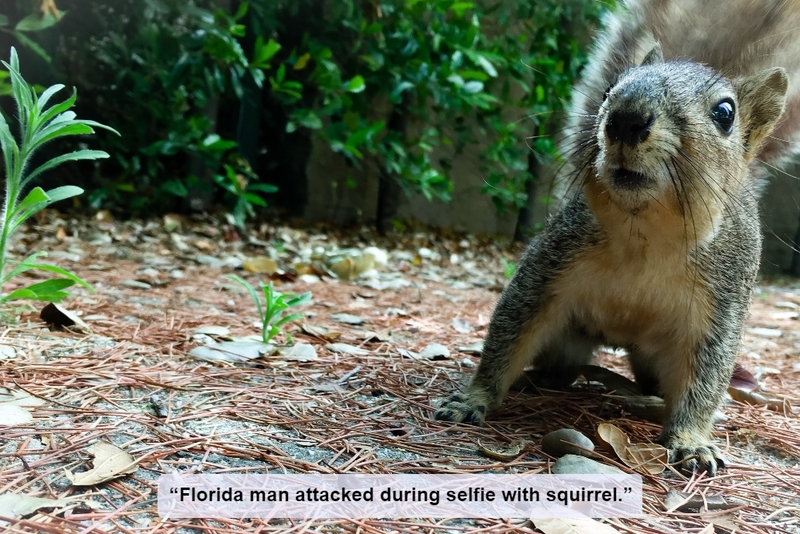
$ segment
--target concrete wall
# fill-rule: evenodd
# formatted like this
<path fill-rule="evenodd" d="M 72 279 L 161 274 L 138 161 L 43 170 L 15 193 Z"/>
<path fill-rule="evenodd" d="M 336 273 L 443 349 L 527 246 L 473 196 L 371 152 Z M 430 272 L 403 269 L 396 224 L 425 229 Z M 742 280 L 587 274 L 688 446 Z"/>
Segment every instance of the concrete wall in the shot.
<path fill-rule="evenodd" d="M 764 242 L 762 258 L 762 273 L 766 275 L 786 274 L 791 266 L 793 248 L 798 248 L 794 241 L 800 219 L 800 163 L 786 168 L 786 172 L 772 171 L 763 191 L 761 202 L 761 207 Z"/>
<path fill-rule="evenodd" d="M 482 147 L 476 146 L 453 159 L 452 177 L 454 184 L 452 203 L 429 202 L 419 194 L 404 198 L 398 214 L 401 220 L 416 220 L 433 226 L 475 233 L 497 234 L 507 237 L 513 235 L 517 215 L 508 211 L 499 214 L 488 196 L 481 193 L 483 181 L 480 171 L 479 153 Z M 343 158 L 331 152 L 325 143 L 315 140 L 311 157 L 307 167 L 310 197 L 305 216 L 311 220 L 325 220 L 337 224 L 374 223 L 377 201 L 378 171 L 374 164 L 368 163 L 360 170 L 349 166 Z M 800 217 L 800 164 L 787 168 L 786 173 L 773 170 L 763 189 L 761 206 L 764 238 L 762 273 L 766 275 L 786 274 L 791 265 L 795 235 Z M 537 200 L 532 203 L 538 221 L 544 221 L 546 208 Z M 435 161 L 447 154 L 446 149 L 439 149 L 432 159 Z M 347 186 L 347 177 L 352 177 L 357 185 L 354 189 Z"/>

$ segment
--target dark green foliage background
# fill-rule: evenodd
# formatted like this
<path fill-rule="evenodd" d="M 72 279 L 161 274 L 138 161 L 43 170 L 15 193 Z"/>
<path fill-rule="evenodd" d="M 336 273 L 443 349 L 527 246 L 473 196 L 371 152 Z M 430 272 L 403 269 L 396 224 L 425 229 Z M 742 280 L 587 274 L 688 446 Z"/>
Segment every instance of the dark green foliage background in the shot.
<path fill-rule="evenodd" d="M 89 191 L 86 203 L 135 215 L 223 206 L 239 225 L 268 203 L 300 213 L 308 193 L 304 171 L 313 136 L 318 136 L 353 167 L 354 180 L 366 179 L 357 171 L 372 162 L 391 183 L 431 199 L 450 200 L 454 179 L 448 159 L 433 160 L 434 149 L 444 144 L 456 155 L 472 146 L 482 146 L 481 167 L 486 192 L 499 208 L 523 208 L 536 166 L 557 157 L 552 136 L 569 96 L 569 88 L 585 59 L 584 51 L 606 5 L 594 0 L 505 0 L 466 2 L 454 0 L 253 0 L 247 3 L 234 0 L 58 0 L 66 15 L 55 24 L 35 23 L 36 2 L 18 1 L 1 8 L 0 54 L 6 58 L 11 44 L 20 49 L 23 74 L 40 84 L 61 83 L 78 88 L 78 115 L 100 121 L 118 130 L 123 136 L 97 135 L 84 141 L 93 148 L 109 151 L 111 158 L 94 164 L 70 167 L 71 172 L 46 179 L 83 186 Z M 1 98 L 4 112 L 13 113 L 7 98 Z"/>

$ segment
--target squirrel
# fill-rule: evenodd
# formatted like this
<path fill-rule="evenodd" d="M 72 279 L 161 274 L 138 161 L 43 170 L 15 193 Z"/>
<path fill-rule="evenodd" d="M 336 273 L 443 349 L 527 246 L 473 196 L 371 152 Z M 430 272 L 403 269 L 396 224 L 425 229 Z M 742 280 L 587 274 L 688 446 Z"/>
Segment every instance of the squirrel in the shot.
<path fill-rule="evenodd" d="M 761 235 L 757 205 L 760 160 L 777 162 L 788 153 L 800 126 L 800 47 L 800 0 L 731 0 L 723 4 L 702 0 L 631 0 L 609 15 L 576 88 L 562 148 L 569 187 L 561 207 L 528 245 L 490 320 L 480 363 L 464 392 L 455 392 L 437 406 L 434 419 L 482 425 L 487 414 L 499 407 L 513 382 L 531 365 L 537 385 L 571 385 L 599 345 L 626 348 L 634 377 L 644 393 L 662 395 L 668 412 L 658 441 L 670 450 L 670 461 L 689 471 L 705 471 L 713 477 L 726 461 L 711 437 L 713 418 L 729 385 L 760 263 Z"/>

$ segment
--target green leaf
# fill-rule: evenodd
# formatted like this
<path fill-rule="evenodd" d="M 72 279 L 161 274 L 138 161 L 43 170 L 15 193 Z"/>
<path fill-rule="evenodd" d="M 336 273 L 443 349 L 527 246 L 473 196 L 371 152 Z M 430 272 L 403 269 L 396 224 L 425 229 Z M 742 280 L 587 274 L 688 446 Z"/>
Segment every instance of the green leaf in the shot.
<path fill-rule="evenodd" d="M 51 56 L 35 41 L 22 32 L 18 31 L 14 31 L 13 34 L 16 39 L 22 44 L 36 53 L 40 57 L 48 63 L 52 62 Z"/>
<path fill-rule="evenodd" d="M 43 270 L 59 274 L 79 284 L 92 291 L 95 291 L 88 283 L 76 275 L 57 266 L 46 264 L 28 264 L 26 270 L 35 269 Z"/>
<path fill-rule="evenodd" d="M 453 11 L 458 17 L 462 17 L 466 11 L 473 8 L 474 4 L 470 2 L 456 2 L 451 5 L 449 9 Z"/>
<path fill-rule="evenodd" d="M 50 203 L 74 197 L 82 194 L 85 191 L 81 188 L 76 186 L 70 186 L 68 185 L 55 188 L 46 192 L 46 193 L 50 200 Z"/>
<path fill-rule="evenodd" d="M 33 254 L 32 254 L 23 260 L 11 271 L 5 274 L 5 275 L 0 282 L 0 286 L 1 286 L 16 276 L 22 273 L 32 269 L 33 262 L 38 258 L 46 255 L 46 251 L 39 251 Z"/>
<path fill-rule="evenodd" d="M 15 214 L 22 211 L 27 208 L 35 204 L 40 203 L 46 203 L 50 201 L 50 198 L 44 191 L 41 187 L 37 187 L 32 189 L 20 203 L 15 210 Z"/>
<path fill-rule="evenodd" d="M 282 318 L 273 324 L 274 327 L 277 328 L 289 322 L 302 319 L 305 317 L 299 313 L 295 313 L 286 316 Z"/>
<path fill-rule="evenodd" d="M 9 20 L 7 16 L 5 15 L 0 14 L 0 27 L 5 26 L 9 23 Z"/>
<path fill-rule="evenodd" d="M 39 31 L 50 27 L 56 24 L 58 21 L 55 16 L 49 13 L 43 15 L 39 13 L 34 13 L 20 20 L 15 27 L 15 30 L 20 31 Z M 58 12 L 63 16 L 64 12 Z"/>
<path fill-rule="evenodd" d="M 312 292 L 306 292 L 302 294 L 296 296 L 292 296 L 286 302 L 289 307 L 299 306 L 307 303 L 311 301 L 312 297 Z"/>
<path fill-rule="evenodd" d="M 29 286 L 16 290 L 3 298 L 5 301 L 25 299 L 37 300 L 53 302 L 58 302 L 69 294 L 62 291 L 76 283 L 72 280 L 62 278 L 49 280 L 33 284 Z"/>
<path fill-rule="evenodd" d="M 482 55 L 476 55 L 475 58 L 477 62 L 489 76 L 494 77 L 492 78 L 499 76 L 495 68 L 491 62 L 487 58 Z"/>
<path fill-rule="evenodd" d="M 359 93 L 365 91 L 366 85 L 363 77 L 359 75 L 355 75 L 350 81 L 345 84 L 345 88 L 348 92 L 355 93 Z"/>
<path fill-rule="evenodd" d="M 228 278 L 238 283 L 246 289 L 250 294 L 257 308 L 258 314 L 262 321 L 264 320 L 265 316 L 263 312 L 260 300 L 255 289 L 250 283 L 240 277 L 236 275 L 230 274 Z"/>
<path fill-rule="evenodd" d="M 179 180 L 167 180 L 162 186 L 163 190 L 167 191 L 169 193 L 179 197 L 184 198 L 188 195 L 188 190 L 184 184 Z"/>
<path fill-rule="evenodd" d="M 44 292 L 31 291 L 29 288 L 23 288 L 14 291 L 1 299 L 0 302 L 7 302 L 15 300 L 34 300 L 48 302 L 59 302 L 70 295 L 66 292 L 62 291 Z"/>
<path fill-rule="evenodd" d="M 41 109 L 42 115 L 37 120 L 35 124 L 36 128 L 47 123 L 55 117 L 68 110 L 74 105 L 77 99 L 77 90 L 73 87 L 73 93 L 69 98 L 62 102 L 53 106 L 45 111 Z"/>
<path fill-rule="evenodd" d="M 281 45 L 271 39 L 265 44 L 262 36 L 259 36 L 256 41 L 253 59 L 249 66 L 252 68 L 269 68 L 269 64 L 267 62 L 281 49 Z"/>
<path fill-rule="evenodd" d="M 23 181 L 23 185 L 42 173 L 68 161 L 89 160 L 108 158 L 109 156 L 106 152 L 102 151 L 83 149 L 85 150 L 80 150 L 53 158 L 41 165 L 25 177 Z"/>
<path fill-rule="evenodd" d="M 484 88 L 484 84 L 482 82 L 473 80 L 465 83 L 463 88 L 466 92 L 472 94 L 481 92 Z"/>
<path fill-rule="evenodd" d="M 57 84 L 50 87 L 43 92 L 39 98 L 37 102 L 37 108 L 38 114 L 42 112 L 46 104 L 53 95 L 65 87 L 63 84 Z"/>
<path fill-rule="evenodd" d="M 253 184 L 249 184 L 247 188 L 249 190 L 256 191 L 264 193 L 276 193 L 279 189 L 278 187 L 272 184 L 262 183 L 255 183 Z"/>

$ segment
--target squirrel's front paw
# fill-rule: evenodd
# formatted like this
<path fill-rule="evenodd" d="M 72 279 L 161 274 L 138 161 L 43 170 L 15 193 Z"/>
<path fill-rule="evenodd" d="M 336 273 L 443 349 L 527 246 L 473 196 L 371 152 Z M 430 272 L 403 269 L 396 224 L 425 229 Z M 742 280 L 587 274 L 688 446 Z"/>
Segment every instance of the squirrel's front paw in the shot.
<path fill-rule="evenodd" d="M 455 392 L 442 402 L 434 414 L 434 419 L 457 422 L 465 422 L 481 426 L 484 421 L 487 409 L 485 404 L 479 397 L 459 392 Z"/>
<path fill-rule="evenodd" d="M 670 463 L 680 464 L 681 468 L 689 472 L 700 471 L 706 471 L 711 477 L 716 476 L 718 469 L 724 469 L 726 465 L 725 459 L 718 447 L 712 444 L 702 442 L 698 443 L 687 442 L 677 439 L 667 440 L 663 444 L 670 450 Z"/>

